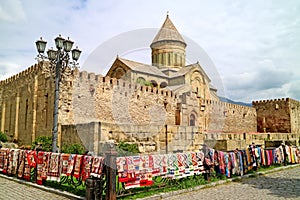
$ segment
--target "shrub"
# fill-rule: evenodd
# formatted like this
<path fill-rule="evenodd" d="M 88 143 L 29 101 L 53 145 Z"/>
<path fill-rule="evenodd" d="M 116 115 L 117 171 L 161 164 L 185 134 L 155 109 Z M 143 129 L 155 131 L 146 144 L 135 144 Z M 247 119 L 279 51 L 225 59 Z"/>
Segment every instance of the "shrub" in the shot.
<path fill-rule="evenodd" d="M 85 149 L 83 146 L 77 143 L 73 143 L 75 144 L 64 144 L 62 147 L 61 152 L 63 153 L 78 154 L 84 154 L 86 150 Z"/>
<path fill-rule="evenodd" d="M 123 141 L 121 141 L 117 146 L 117 148 L 116 148 L 119 155 L 121 156 L 138 154 L 139 152 L 138 146 L 137 144 L 133 144 L 127 143 Z"/>
<path fill-rule="evenodd" d="M 42 146 L 42 150 L 44 151 L 51 152 L 52 150 L 52 136 L 40 136 L 38 137 L 33 141 L 32 145 L 32 149 L 35 149 L 38 144 L 41 144 Z"/>
<path fill-rule="evenodd" d="M 0 141 L 3 142 L 7 142 L 8 140 L 6 134 L 2 132 L 0 132 Z"/>

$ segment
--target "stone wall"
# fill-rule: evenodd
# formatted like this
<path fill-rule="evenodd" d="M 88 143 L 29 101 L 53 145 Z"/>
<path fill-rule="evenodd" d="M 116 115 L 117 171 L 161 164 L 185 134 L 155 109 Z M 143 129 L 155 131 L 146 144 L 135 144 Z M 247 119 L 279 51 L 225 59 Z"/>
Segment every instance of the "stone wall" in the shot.
<path fill-rule="evenodd" d="M 298 133 L 253 133 L 249 132 L 251 133 L 205 133 L 203 138 L 205 143 L 209 146 L 216 149 L 221 150 L 227 150 L 225 151 L 235 150 L 236 148 L 240 149 L 244 149 L 250 145 L 253 141 L 256 145 L 260 145 L 264 147 L 274 147 L 279 146 L 276 144 L 286 143 L 286 144 L 299 146 L 300 140 L 300 134 Z"/>
<path fill-rule="evenodd" d="M 149 124 L 158 125 L 167 123 L 171 125 L 175 123 L 176 97 L 171 91 L 144 86 L 136 84 L 130 84 L 120 79 L 119 80 L 108 77 L 104 77 L 92 75 L 85 72 L 81 72 L 79 78 L 75 80 L 75 86 L 73 96 L 74 122 L 88 122 L 89 120 L 93 121 L 96 119 L 102 122 L 121 124 L 144 125 Z M 93 92 L 91 92 L 91 87 L 93 88 Z"/>
<path fill-rule="evenodd" d="M 202 116 L 202 120 L 201 120 L 203 124 L 201 126 L 205 127 L 203 131 L 210 132 L 221 132 L 225 133 L 229 132 L 233 133 L 235 132 L 239 133 L 248 132 L 256 132 L 257 130 L 256 117 L 256 113 L 255 108 L 225 102 L 209 100 L 202 100 L 201 106 Z"/>
<path fill-rule="evenodd" d="M 290 99 L 288 98 L 282 98 L 284 99 L 265 100 L 252 102 L 253 106 L 256 110 L 257 114 L 257 126 L 258 132 L 273 132 L 290 133 L 292 132 L 291 125 L 291 114 Z M 296 114 L 293 115 L 296 116 Z"/>
<path fill-rule="evenodd" d="M 294 133 L 300 133 L 300 103 L 299 101 L 292 99 L 289 98 L 290 105 L 290 109 L 291 125 L 291 132 Z"/>
<path fill-rule="evenodd" d="M 162 153 L 184 151 L 192 151 L 200 148 L 200 145 L 203 144 L 203 135 L 197 127 L 181 126 L 170 125 L 166 126 L 158 126 L 136 125 L 124 124 L 120 125 L 103 122 L 89 122 L 91 123 L 72 125 L 62 125 L 62 145 L 66 144 L 77 143 L 84 145 L 87 150 L 95 152 L 101 153 L 101 144 L 102 144 L 108 141 L 113 141 L 117 143 L 124 141 L 124 142 L 137 144 L 141 153 L 158 152 Z"/>
<path fill-rule="evenodd" d="M 19 145 L 27 144 L 31 144 L 36 137 L 44 135 L 51 135 L 53 124 L 54 85 L 54 77 L 49 71 L 49 64 L 46 62 L 40 62 L 32 66 L 16 75 L 12 76 L 12 77 L 0 82 L 0 117 L 1 131 L 5 133 L 10 137 L 7 138 L 17 141 Z M 71 93 L 72 81 L 72 73 L 70 70 L 67 72 L 68 76 L 64 77 L 64 84 L 61 84 L 59 107 L 59 124 L 64 123 L 70 123 L 70 109 L 72 101 L 70 91 Z M 61 138 L 59 134 L 58 139 L 60 143 Z"/>

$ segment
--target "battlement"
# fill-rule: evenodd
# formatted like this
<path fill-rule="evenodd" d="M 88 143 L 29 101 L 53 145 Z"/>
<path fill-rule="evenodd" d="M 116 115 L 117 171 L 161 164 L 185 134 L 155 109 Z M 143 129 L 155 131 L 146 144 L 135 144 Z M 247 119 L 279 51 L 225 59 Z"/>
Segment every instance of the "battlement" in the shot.
<path fill-rule="evenodd" d="M 83 79 L 81 80 L 94 81 L 99 81 L 101 80 L 103 76 L 101 74 L 97 74 L 97 75 L 94 73 L 88 73 L 87 71 L 83 71 L 79 73 L 79 78 Z"/>
<path fill-rule="evenodd" d="M 227 102 L 220 101 L 210 100 L 202 100 L 202 105 L 210 105 L 222 107 L 232 109 L 247 109 L 251 110 L 249 109 L 255 109 L 253 108 L 248 106 L 238 105 L 240 104 L 235 104 Z"/>
<path fill-rule="evenodd" d="M 291 100 L 289 99 L 291 98 L 283 98 L 279 99 L 270 99 L 264 100 L 254 101 L 253 100 L 252 105 L 256 106 L 255 105 L 261 104 L 276 103 L 285 103 Z"/>
<path fill-rule="evenodd" d="M 294 99 L 289 98 L 290 102 L 290 103 L 295 105 L 300 106 L 300 101 L 298 101 Z"/>
<path fill-rule="evenodd" d="M 43 63 L 41 62 L 37 64 L 35 64 L 17 74 L 10 77 L 4 80 L 0 81 L 0 86 L 2 86 L 8 84 L 17 80 L 22 77 L 28 76 L 28 75 L 32 74 L 32 73 L 37 71 Z"/>
<path fill-rule="evenodd" d="M 105 87 L 113 88 L 126 91 L 131 90 L 140 91 L 144 93 L 150 93 L 164 96 L 165 98 L 172 99 L 176 99 L 178 96 L 171 91 L 166 89 L 161 89 L 154 87 L 137 84 L 133 84 L 129 82 L 122 79 L 110 78 L 112 77 L 107 76 L 103 77 L 102 75 L 95 75 L 95 73 L 89 73 L 85 71 L 83 71 L 79 73 L 80 82 L 81 81 L 96 81 L 100 86 Z"/>

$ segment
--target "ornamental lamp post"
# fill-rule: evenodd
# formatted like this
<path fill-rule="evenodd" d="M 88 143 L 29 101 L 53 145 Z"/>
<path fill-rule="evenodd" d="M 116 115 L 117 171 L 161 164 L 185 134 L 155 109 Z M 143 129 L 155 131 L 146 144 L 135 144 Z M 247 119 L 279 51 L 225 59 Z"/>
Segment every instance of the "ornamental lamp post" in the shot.
<path fill-rule="evenodd" d="M 59 36 L 55 38 L 56 51 L 52 48 L 47 50 L 47 56 L 44 55 L 45 50 L 47 42 L 40 38 L 37 42 L 36 40 L 36 45 L 38 53 L 37 58 L 39 60 L 49 60 L 50 64 L 50 72 L 55 75 L 55 92 L 54 105 L 53 118 L 52 141 L 52 152 L 58 152 L 57 144 L 58 132 L 58 116 L 59 94 L 59 89 L 61 78 L 61 74 L 63 74 L 67 68 L 75 68 L 79 66 L 77 62 L 80 56 L 81 52 L 78 48 L 72 49 L 73 44 L 74 42 L 69 39 L 65 39 L 59 35 Z M 70 61 L 70 55 L 69 57 L 70 50 L 72 55 L 72 61 Z"/>

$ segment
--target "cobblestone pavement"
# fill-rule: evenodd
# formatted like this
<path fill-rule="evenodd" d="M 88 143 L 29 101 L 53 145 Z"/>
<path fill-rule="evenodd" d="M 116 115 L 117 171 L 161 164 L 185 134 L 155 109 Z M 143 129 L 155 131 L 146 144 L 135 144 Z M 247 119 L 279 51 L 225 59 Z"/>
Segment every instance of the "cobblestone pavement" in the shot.
<path fill-rule="evenodd" d="M 193 200 L 205 199 L 214 200 L 220 199 L 225 200 L 236 200 L 234 199 L 243 200 L 251 200 L 255 199 L 264 200 L 272 200 L 295 199 L 300 199 L 300 167 L 294 167 L 296 168 L 286 169 L 281 171 L 259 176 L 257 177 L 239 180 L 239 181 L 226 184 L 191 192 L 178 195 L 173 197 L 163 198 L 166 200 L 186 200 L 184 199 Z"/>
<path fill-rule="evenodd" d="M 69 200 L 69 198 L 39 189 L 26 184 L 19 183 L 12 180 L 10 180 L 6 178 L 0 177 L 0 199 L 3 200 L 54 200 Z"/>

